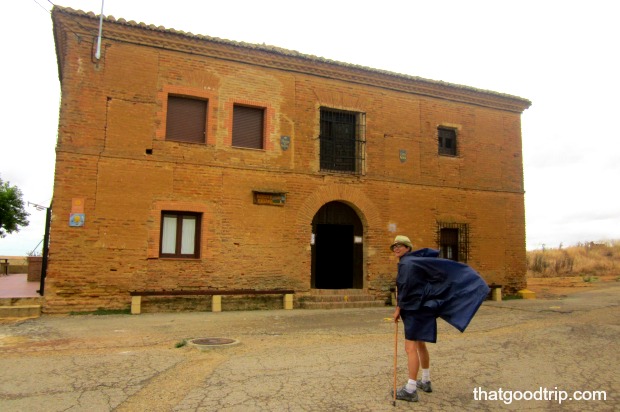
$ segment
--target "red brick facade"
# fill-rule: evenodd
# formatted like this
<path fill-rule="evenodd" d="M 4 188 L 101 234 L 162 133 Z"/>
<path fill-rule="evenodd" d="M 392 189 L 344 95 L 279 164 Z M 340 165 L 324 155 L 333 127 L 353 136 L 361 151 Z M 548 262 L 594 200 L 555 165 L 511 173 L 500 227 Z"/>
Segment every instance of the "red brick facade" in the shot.
<path fill-rule="evenodd" d="M 62 88 L 45 311 L 49 313 L 128 307 L 132 289 L 251 288 L 293 288 L 301 294 L 312 290 L 313 221 L 323 206 L 334 201 L 348 205 L 360 219 L 363 230 L 355 260 L 362 273 L 356 286 L 378 296 L 388 296 L 397 265 L 388 247 L 395 234 L 408 234 L 416 247 L 438 247 L 438 229 L 441 224 L 458 224 L 467 231 L 467 262 L 489 280 L 514 291 L 525 286 L 525 227 L 520 115 L 531 103 L 522 98 L 323 60 L 276 48 L 245 45 L 112 19 L 104 20 L 101 59 L 94 58 L 98 18 L 68 9 L 54 8 L 53 19 Z M 353 173 L 322 171 L 320 155 L 320 108 L 359 113 L 365 124 L 362 166 Z M 160 259 L 162 210 L 200 213 L 199 259 Z M 187 96 L 207 100 L 207 127 L 204 145 L 166 140 L 168 95 Z M 262 150 L 232 147 L 233 111 L 234 104 L 264 108 L 264 144 Z M 438 155 L 437 129 L 441 126 L 457 130 L 457 156 Z M 284 206 L 257 205 L 253 201 L 253 191 L 286 193 Z M 73 199 L 84 199 L 85 225 L 76 227 L 68 225 Z M 290 138 L 290 146 L 281 146 L 282 135 Z"/>

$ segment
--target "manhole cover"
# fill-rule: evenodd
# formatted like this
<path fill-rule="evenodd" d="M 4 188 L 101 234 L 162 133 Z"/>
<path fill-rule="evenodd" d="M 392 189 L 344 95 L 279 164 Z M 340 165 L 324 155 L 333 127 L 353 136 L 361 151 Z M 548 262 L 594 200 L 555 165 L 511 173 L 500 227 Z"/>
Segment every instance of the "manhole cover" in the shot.
<path fill-rule="evenodd" d="M 201 349 L 206 348 L 210 348 L 231 346 L 235 345 L 239 343 L 239 341 L 234 339 L 217 337 L 210 337 L 208 338 L 198 338 L 190 340 L 189 343 Z"/>

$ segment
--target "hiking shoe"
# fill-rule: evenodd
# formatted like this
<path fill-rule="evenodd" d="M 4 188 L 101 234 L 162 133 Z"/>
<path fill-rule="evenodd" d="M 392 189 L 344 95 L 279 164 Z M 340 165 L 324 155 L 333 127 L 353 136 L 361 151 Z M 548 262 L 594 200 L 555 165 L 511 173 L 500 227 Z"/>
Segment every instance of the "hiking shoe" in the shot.
<path fill-rule="evenodd" d="M 417 380 L 416 383 L 417 388 L 421 389 L 423 391 L 428 393 L 432 392 L 432 390 L 431 381 L 428 381 L 424 382 L 420 380 Z"/>
<path fill-rule="evenodd" d="M 401 387 L 403 388 L 398 389 L 396 393 L 396 399 L 398 400 L 402 400 L 410 402 L 418 402 L 418 396 L 417 391 L 410 393 L 406 391 L 405 387 Z"/>

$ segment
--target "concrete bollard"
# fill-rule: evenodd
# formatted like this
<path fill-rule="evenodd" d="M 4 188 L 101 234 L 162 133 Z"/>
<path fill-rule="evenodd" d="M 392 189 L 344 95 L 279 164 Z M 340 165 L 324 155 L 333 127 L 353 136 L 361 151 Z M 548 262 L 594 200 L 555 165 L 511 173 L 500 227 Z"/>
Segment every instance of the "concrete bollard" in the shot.
<path fill-rule="evenodd" d="M 293 308 L 293 294 L 285 294 L 284 297 L 284 309 L 287 310 L 292 310 Z"/>
<path fill-rule="evenodd" d="M 141 296 L 132 296 L 131 305 L 131 314 L 140 314 L 141 312 Z"/>
<path fill-rule="evenodd" d="M 220 312 L 222 311 L 221 300 L 222 296 L 220 295 L 213 295 L 212 298 L 212 312 Z"/>
<path fill-rule="evenodd" d="M 491 297 L 493 301 L 502 301 L 502 289 L 501 287 L 497 287 L 492 289 L 492 293 Z"/>

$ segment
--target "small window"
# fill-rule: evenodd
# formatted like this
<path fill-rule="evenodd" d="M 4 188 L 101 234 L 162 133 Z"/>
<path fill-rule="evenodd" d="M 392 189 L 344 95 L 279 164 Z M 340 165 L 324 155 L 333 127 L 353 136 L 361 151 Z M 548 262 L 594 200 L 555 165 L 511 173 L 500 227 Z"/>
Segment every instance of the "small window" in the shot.
<path fill-rule="evenodd" d="M 206 130 L 207 124 L 207 101 L 177 96 L 168 96 L 168 105 L 166 121 L 166 140 L 196 143 L 205 143 Z"/>
<path fill-rule="evenodd" d="M 438 128 L 438 142 L 439 154 L 442 155 L 455 156 L 457 155 L 456 136 L 456 129 Z"/>
<path fill-rule="evenodd" d="M 443 258 L 466 263 L 468 259 L 469 242 L 468 235 L 468 224 L 450 223 L 438 223 L 437 241 L 440 251 L 440 257 Z"/>
<path fill-rule="evenodd" d="M 264 109 L 237 105 L 234 105 L 233 114 L 233 122 L 232 145 L 236 147 L 241 147 L 257 149 L 263 149 L 264 135 L 263 137 L 264 125 Z"/>
<path fill-rule="evenodd" d="M 447 259 L 458 261 L 458 229 L 442 228 L 440 235 L 440 257 Z"/>
<path fill-rule="evenodd" d="M 200 242 L 200 231 L 201 215 L 196 213 L 182 212 L 162 212 L 161 229 L 160 252 L 160 257 L 183 258 L 199 258 Z"/>

